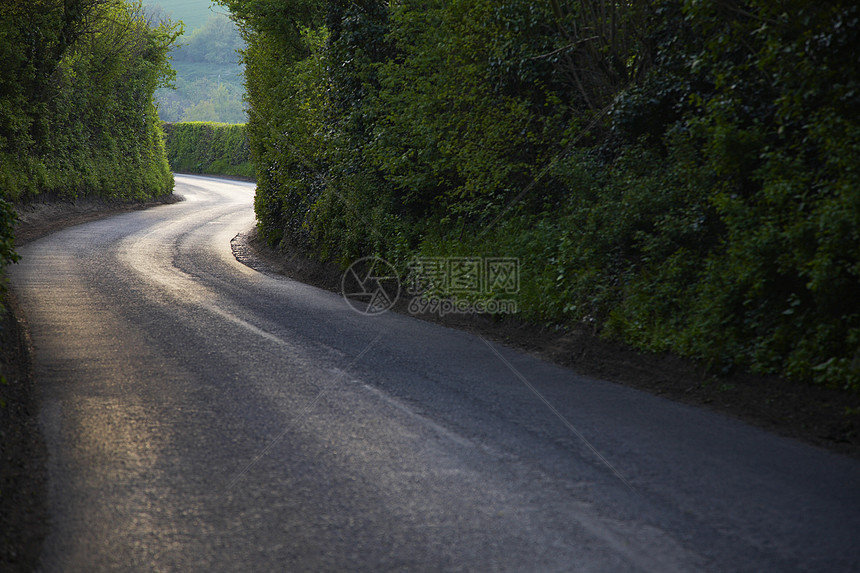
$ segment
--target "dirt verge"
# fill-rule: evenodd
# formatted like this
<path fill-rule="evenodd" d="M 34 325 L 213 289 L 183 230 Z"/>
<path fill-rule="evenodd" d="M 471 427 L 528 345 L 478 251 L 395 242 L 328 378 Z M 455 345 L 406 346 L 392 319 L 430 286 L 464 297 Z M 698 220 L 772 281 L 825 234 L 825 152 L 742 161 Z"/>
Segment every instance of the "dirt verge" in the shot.
<path fill-rule="evenodd" d="M 68 201 L 51 199 L 15 206 L 20 221 L 16 229 L 16 245 L 19 246 L 61 229 L 124 212 L 146 209 L 158 205 L 174 203 L 183 200 L 180 196 L 172 194 L 148 201 L 131 203 L 90 198 Z"/>
<path fill-rule="evenodd" d="M 444 317 L 422 314 L 418 318 L 469 331 L 572 369 L 578 373 L 630 386 L 673 400 L 708 408 L 772 432 L 836 452 L 860 459 L 860 394 L 794 382 L 779 377 L 742 374 L 719 377 L 708 373 L 693 362 L 667 354 L 646 354 L 621 344 L 602 339 L 585 328 L 554 330 L 531 325 L 513 317 L 496 320 L 486 315 L 448 315 Z M 335 265 L 316 262 L 293 252 L 278 251 L 269 247 L 254 229 L 233 239 L 233 251 L 240 261 L 258 270 L 280 274 L 335 292 L 340 290 L 342 270 Z M 408 301 L 401 298 L 393 310 L 408 314 Z"/>

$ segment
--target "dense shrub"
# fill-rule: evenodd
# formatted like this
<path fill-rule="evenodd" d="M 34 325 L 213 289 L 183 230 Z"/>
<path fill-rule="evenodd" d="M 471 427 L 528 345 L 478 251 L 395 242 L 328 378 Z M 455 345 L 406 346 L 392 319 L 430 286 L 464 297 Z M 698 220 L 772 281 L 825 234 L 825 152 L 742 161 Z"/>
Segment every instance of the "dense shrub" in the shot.
<path fill-rule="evenodd" d="M 17 261 L 19 258 L 15 250 L 15 244 L 14 227 L 16 220 L 16 216 L 12 204 L 0 198 L 0 304 L 3 303 L 2 297 L 6 286 L 3 280 L 3 272 L 6 266 Z"/>
<path fill-rule="evenodd" d="M 601 333 L 650 351 L 671 351 L 699 359 L 717 372 L 740 368 L 860 390 L 860 186 L 856 164 L 860 151 L 860 129 L 855 112 L 860 104 L 860 11 L 852 2 L 656 2 L 427 0 L 375 1 L 223 0 L 233 10 L 250 45 L 246 53 L 250 145 L 258 177 L 257 212 L 261 231 L 273 243 L 285 243 L 343 263 L 373 253 L 402 265 L 414 255 L 518 256 L 523 263 L 519 307 L 528 319 L 562 327 L 585 323 Z"/>
<path fill-rule="evenodd" d="M 86 195 L 126 199 L 138 199 L 170 193 L 173 182 L 164 153 L 160 124 L 152 99 L 153 91 L 170 77 L 167 50 L 179 31 L 170 23 L 150 23 L 139 7 L 119 0 L 51 0 L 39 3 L 14 0 L 0 4 L 0 60 L 5 68 L 0 78 L 0 192 L 10 200 L 28 200 L 43 192 L 70 198 Z"/>
<path fill-rule="evenodd" d="M 163 125 L 167 157 L 172 169 L 178 172 L 215 174 L 252 177 L 254 173 L 250 160 L 248 140 L 244 124 L 224 124 L 205 122 L 187 122 L 183 123 L 167 123 Z"/>

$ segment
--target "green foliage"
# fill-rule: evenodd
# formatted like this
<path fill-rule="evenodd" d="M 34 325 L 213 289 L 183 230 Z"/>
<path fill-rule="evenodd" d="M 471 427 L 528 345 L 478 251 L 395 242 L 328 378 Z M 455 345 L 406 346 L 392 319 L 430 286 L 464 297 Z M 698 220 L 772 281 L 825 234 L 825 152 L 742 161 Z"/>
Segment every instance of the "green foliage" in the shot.
<path fill-rule="evenodd" d="M 505 44 L 513 34 L 495 2 L 438 2 L 429 10 L 425 3 L 404 2 L 400 10 L 392 15 L 393 28 L 390 38 L 399 54 L 379 67 L 380 90 L 374 103 L 379 117 L 365 152 L 369 161 L 393 187 L 393 192 L 413 219 L 434 220 L 452 228 L 491 216 L 533 177 L 535 166 L 540 164 L 564 129 L 560 117 L 565 113 L 557 97 L 547 89 L 535 70 L 529 84 L 520 81 L 516 89 L 503 89 L 497 84 L 517 82 L 516 78 L 497 79 L 485 62 L 502 60 Z"/>
<path fill-rule="evenodd" d="M 17 217 L 13 208 L 12 204 L 0 198 L 0 303 L 2 303 L 2 295 L 5 289 L 5 284 L 2 278 L 5 267 L 19 260 L 19 258 L 14 248 L 15 244 L 14 229 Z"/>
<path fill-rule="evenodd" d="M 236 65 L 214 64 L 190 62 L 174 62 L 176 77 L 173 87 L 160 88 L 155 94 L 159 115 L 162 121 L 171 122 L 198 121 L 213 121 L 223 123 L 243 123 L 248 120 L 243 101 L 244 91 L 242 84 L 242 68 Z"/>
<path fill-rule="evenodd" d="M 236 124 L 243 123 L 246 116 L 242 102 L 242 93 L 224 84 L 219 84 L 217 88 L 209 93 L 210 97 L 192 105 L 185 109 L 182 115 L 182 122 L 197 121 L 205 121 Z"/>
<path fill-rule="evenodd" d="M 224 15 L 210 17 L 202 27 L 196 29 L 173 50 L 172 56 L 176 61 L 212 63 L 217 64 L 236 64 L 239 59 L 239 51 L 244 47 L 244 43 L 235 24 Z"/>
<path fill-rule="evenodd" d="M 669 351 L 696 358 L 717 372 L 738 368 L 860 390 L 860 184 L 856 163 L 860 153 L 860 128 L 855 113 L 860 103 L 860 9 L 848 2 L 653 2 L 434 0 L 372 1 L 227 0 L 249 44 L 246 53 L 250 149 L 258 174 L 257 215 L 263 236 L 341 262 L 376 253 L 402 265 L 414 255 L 517 256 L 522 264 L 519 308 L 529 320 L 562 326 L 583 322 L 602 334 L 651 351 Z"/>
<path fill-rule="evenodd" d="M 252 177 L 253 173 L 246 130 L 244 124 L 223 124 L 203 122 L 189 122 L 185 123 L 164 124 L 165 141 L 168 160 L 173 170 L 178 172 L 227 175 Z"/>
<path fill-rule="evenodd" d="M 112 198 L 137 199 L 169 193 L 173 182 L 164 153 L 161 130 L 152 100 L 153 92 L 172 75 L 167 59 L 168 48 L 179 32 L 171 23 L 150 24 L 138 5 L 115 0 L 47 0 L 37 3 L 14 0 L 0 6 L 0 44 L 8 71 L 0 79 L 0 186 L 5 197 L 14 200 L 28 199 L 43 192 L 72 198 L 88 194 Z"/>

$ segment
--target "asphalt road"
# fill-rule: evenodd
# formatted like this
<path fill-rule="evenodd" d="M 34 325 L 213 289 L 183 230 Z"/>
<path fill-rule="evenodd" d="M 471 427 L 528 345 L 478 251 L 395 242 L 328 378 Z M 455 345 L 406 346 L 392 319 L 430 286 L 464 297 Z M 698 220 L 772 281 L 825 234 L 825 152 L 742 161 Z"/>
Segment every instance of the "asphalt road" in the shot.
<path fill-rule="evenodd" d="M 31 327 L 42 426 L 48 450 L 50 532 L 41 557 L 43 571 L 607 571 L 846 572 L 860 570 L 860 462 L 775 436 L 718 415 L 577 374 L 477 337 L 391 312 L 369 317 L 354 311 L 339 295 L 249 269 L 231 256 L 230 239 L 253 226 L 252 185 L 177 175 L 177 191 L 186 201 L 69 228 L 26 245 L 10 276 Z"/>

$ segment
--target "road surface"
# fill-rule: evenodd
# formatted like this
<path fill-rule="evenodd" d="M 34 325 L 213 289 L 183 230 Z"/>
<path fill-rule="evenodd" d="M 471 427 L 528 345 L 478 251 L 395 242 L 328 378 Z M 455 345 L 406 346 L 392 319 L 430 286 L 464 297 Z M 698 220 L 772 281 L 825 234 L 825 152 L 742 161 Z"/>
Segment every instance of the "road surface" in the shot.
<path fill-rule="evenodd" d="M 43 571 L 623 571 L 829 572 L 860 571 L 860 462 L 774 436 L 719 415 L 590 378 L 470 335 L 392 312 L 370 316 L 354 311 L 341 296 L 243 266 L 231 254 L 230 239 L 254 225 L 251 184 L 177 175 L 177 191 L 186 201 L 73 227 L 25 245 L 10 275 L 31 327 L 42 429 L 48 448 L 50 533 L 43 548 Z"/>

